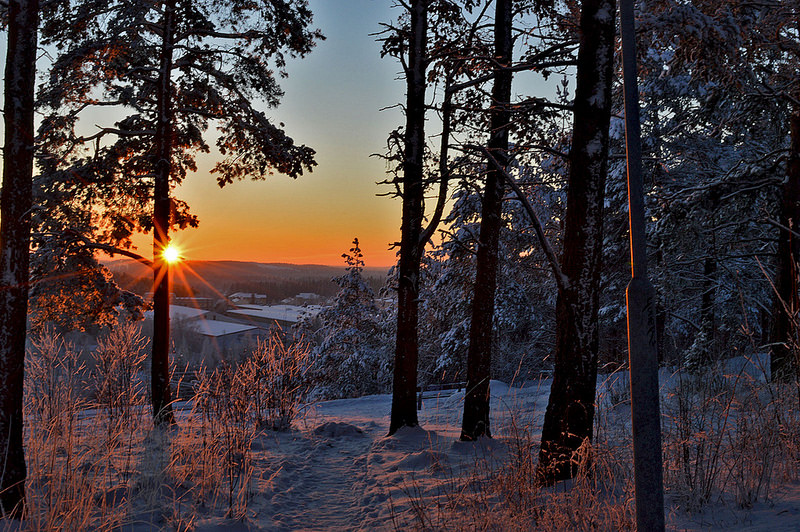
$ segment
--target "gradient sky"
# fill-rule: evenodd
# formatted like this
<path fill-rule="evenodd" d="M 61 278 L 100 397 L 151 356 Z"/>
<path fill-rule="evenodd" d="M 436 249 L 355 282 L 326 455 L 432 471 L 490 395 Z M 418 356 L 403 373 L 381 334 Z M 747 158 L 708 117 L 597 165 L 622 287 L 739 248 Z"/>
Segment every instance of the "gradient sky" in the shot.
<path fill-rule="evenodd" d="M 285 130 L 297 142 L 316 149 L 317 168 L 296 180 L 277 174 L 265 181 L 240 181 L 220 189 L 209 171 L 214 165 L 214 153 L 198 159 L 199 172 L 188 177 L 175 194 L 188 203 L 201 222 L 199 228 L 175 232 L 171 237 L 187 260 L 230 260 L 342 265 L 341 254 L 349 249 L 353 238 L 358 236 L 367 266 L 388 266 L 395 263 L 395 251 L 389 247 L 400 238 L 400 199 L 377 195 L 393 191 L 389 186 L 375 184 L 387 178 L 385 161 L 370 155 L 385 152 L 387 134 L 405 121 L 397 105 L 404 100 L 405 87 L 400 78 L 400 65 L 393 58 L 381 58 L 376 35 L 382 22 L 390 21 L 399 14 L 389 0 L 310 0 L 315 26 L 323 31 L 327 40 L 319 42 L 307 58 L 288 61 L 288 78 L 279 80 L 285 94 L 279 107 L 266 112 L 276 122 L 285 122 Z M 552 92 L 539 79 L 527 80 L 521 72 L 515 76 L 515 87 L 535 86 L 539 94 Z M 136 236 L 137 251 L 148 257 L 152 252 L 152 235 Z M 435 117 L 431 117 L 429 136 L 439 134 Z M 5 57 L 5 38 L 0 43 L 0 54 Z M 208 131 L 209 144 L 213 146 L 213 131 Z M 39 70 L 47 68 L 43 57 Z"/>
<path fill-rule="evenodd" d="M 315 24 L 326 36 L 305 59 L 289 62 L 287 78 L 279 82 L 286 93 L 279 108 L 267 112 L 277 122 L 284 122 L 288 133 L 297 142 L 315 148 L 318 167 L 296 180 L 280 175 L 258 182 L 237 182 L 220 190 L 209 170 L 213 165 L 213 159 L 201 160 L 198 174 L 189 176 L 175 194 L 187 202 L 200 220 L 200 228 L 173 233 L 173 241 L 188 259 L 307 263 L 340 265 L 354 237 L 358 237 L 368 266 L 387 266 L 394 263 L 395 252 L 389 250 L 390 243 L 399 240 L 400 200 L 375 196 L 391 189 L 375 184 L 385 178 L 386 164 L 370 154 L 383 152 L 387 133 L 403 122 L 399 109 L 379 110 L 398 103 L 404 98 L 404 84 L 397 79 L 401 66 L 390 58 L 381 59 L 374 33 L 380 29 L 379 23 L 396 15 L 386 0 L 310 0 Z M 151 236 L 135 239 L 141 253 L 150 255 Z"/>

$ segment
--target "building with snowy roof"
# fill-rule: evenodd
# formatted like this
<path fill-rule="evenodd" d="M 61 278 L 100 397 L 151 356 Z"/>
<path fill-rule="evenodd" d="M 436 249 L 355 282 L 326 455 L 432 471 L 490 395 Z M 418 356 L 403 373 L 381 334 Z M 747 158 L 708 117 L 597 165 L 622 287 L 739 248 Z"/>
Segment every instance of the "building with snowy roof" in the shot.
<path fill-rule="evenodd" d="M 313 318 L 321 311 L 323 307 L 319 305 L 297 306 L 299 305 L 273 305 L 269 306 L 249 305 L 242 305 L 237 309 L 231 310 L 226 313 L 228 316 L 248 319 L 256 323 L 271 324 L 276 324 L 282 327 L 291 326 L 307 318 Z"/>
<path fill-rule="evenodd" d="M 169 314 L 170 320 L 181 320 L 188 321 L 199 318 L 209 313 L 209 311 L 195 308 L 177 305 L 169 305 Z M 144 313 L 144 318 L 147 319 L 152 320 L 154 316 L 154 311 L 150 310 L 145 312 Z"/>
<path fill-rule="evenodd" d="M 251 321 L 247 323 L 209 311 L 176 305 L 170 305 L 170 330 L 173 353 L 179 367 L 187 364 L 195 366 L 201 363 L 212 367 L 222 360 L 237 360 L 256 345 L 259 339 L 268 339 L 269 329 Z M 145 321 L 142 327 L 143 332 L 150 337 L 152 333 L 153 312 L 148 310 L 145 314 Z"/>
<path fill-rule="evenodd" d="M 248 304 L 265 305 L 267 302 L 267 294 L 262 294 L 243 292 L 237 292 L 228 296 L 228 300 L 235 305 Z"/>

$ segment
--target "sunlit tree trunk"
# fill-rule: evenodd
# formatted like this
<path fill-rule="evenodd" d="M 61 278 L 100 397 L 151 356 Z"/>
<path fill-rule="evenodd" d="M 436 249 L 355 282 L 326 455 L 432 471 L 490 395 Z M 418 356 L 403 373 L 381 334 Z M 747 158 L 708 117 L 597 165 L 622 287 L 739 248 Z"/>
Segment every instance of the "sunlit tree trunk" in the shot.
<path fill-rule="evenodd" d="M 170 273 L 168 263 L 164 260 L 163 252 L 169 243 L 170 205 L 170 178 L 172 166 L 173 116 L 170 74 L 172 70 L 175 23 L 175 0 L 168 0 L 164 6 L 162 55 L 157 90 L 157 120 L 155 137 L 154 200 L 153 222 L 154 240 L 153 244 L 154 292 L 153 308 L 154 312 L 154 329 L 152 349 L 151 380 L 151 399 L 155 425 L 175 423 L 171 400 L 169 361 L 169 307 Z"/>
<path fill-rule="evenodd" d="M 492 97 L 488 151 L 495 161 L 487 164 L 486 188 L 482 200 L 482 214 L 479 239 L 467 362 L 467 379 L 461 439 L 470 441 L 482 436 L 491 436 L 489 415 L 490 407 L 490 391 L 489 384 L 493 345 L 493 325 L 495 294 L 497 283 L 499 242 L 502 225 L 502 203 L 504 192 L 504 178 L 502 169 L 508 165 L 509 124 L 511 117 L 509 106 L 511 98 L 512 71 L 498 68 L 495 74 Z M 499 67 L 512 65 L 512 0 L 499 0 L 496 4 L 494 33 L 495 57 Z"/>
<path fill-rule="evenodd" d="M 800 105 L 795 105 L 790 120 L 791 142 L 786 180 L 782 189 L 782 199 L 780 209 L 780 224 L 775 281 L 775 294 L 770 338 L 771 372 L 773 380 L 785 380 L 797 373 L 798 338 L 798 311 L 800 307 L 800 298 L 798 298 L 798 260 L 800 260 L 800 239 L 797 235 L 800 230 Z"/>
<path fill-rule="evenodd" d="M 424 131 L 426 78 L 427 16 L 427 0 L 412 0 L 410 4 L 410 28 L 408 60 L 405 76 L 407 85 L 406 104 L 406 122 L 402 188 L 402 222 L 399 266 L 397 328 L 392 405 L 389 434 L 393 434 L 402 426 L 417 426 L 416 394 L 418 354 L 418 308 L 420 263 L 425 243 L 421 240 L 424 211 L 423 157 L 425 144 Z"/>
<path fill-rule="evenodd" d="M 39 5 L 38 0 L 11 0 L 8 5 L 8 40 L 4 86 L 5 96 L 4 115 L 5 137 L 2 191 L 0 195 L 0 456 L 2 460 L 0 471 L 0 509 L 2 516 L 19 518 L 24 514 L 26 469 L 23 445 L 23 391 L 27 312 L 34 144 L 34 116 L 35 68 Z"/>
<path fill-rule="evenodd" d="M 572 456 L 582 443 L 592 437 L 597 368 L 599 289 L 603 236 L 603 206 L 607 164 L 616 5 L 614 0 L 584 0 L 581 11 L 574 117 L 562 262 L 562 270 L 568 281 L 557 297 L 555 364 L 553 382 L 544 421 L 537 474 L 541 481 L 548 483 L 573 477 L 577 470 Z"/>

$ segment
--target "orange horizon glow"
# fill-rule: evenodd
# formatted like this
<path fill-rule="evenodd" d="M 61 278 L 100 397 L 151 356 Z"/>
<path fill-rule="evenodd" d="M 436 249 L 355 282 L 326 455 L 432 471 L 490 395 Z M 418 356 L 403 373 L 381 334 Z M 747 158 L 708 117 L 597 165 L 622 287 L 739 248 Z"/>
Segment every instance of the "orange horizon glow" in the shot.
<path fill-rule="evenodd" d="M 231 226 L 205 228 L 201 218 L 200 228 L 174 232 L 171 236 L 170 248 L 177 249 L 178 261 L 173 261 L 165 254 L 164 258 L 170 263 L 190 261 L 231 261 L 273 263 L 308 264 L 328 266 L 344 266 L 342 255 L 352 247 L 353 238 L 357 237 L 368 267 L 390 267 L 396 263 L 396 250 L 391 249 L 385 235 L 352 234 L 341 232 L 335 235 L 303 231 L 291 234 L 268 232 L 253 234 L 249 230 L 237 235 L 225 235 Z M 152 234 L 135 234 L 132 239 L 137 249 L 144 251 L 152 247 Z"/>

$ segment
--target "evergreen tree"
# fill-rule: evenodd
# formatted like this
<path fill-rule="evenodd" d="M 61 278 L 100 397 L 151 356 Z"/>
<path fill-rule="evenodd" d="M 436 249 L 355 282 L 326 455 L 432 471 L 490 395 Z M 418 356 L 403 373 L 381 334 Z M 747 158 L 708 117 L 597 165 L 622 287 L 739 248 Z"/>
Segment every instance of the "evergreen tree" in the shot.
<path fill-rule="evenodd" d="M 492 160 L 487 166 L 485 190 L 482 199 L 480 238 L 478 247 L 467 365 L 467 379 L 461 439 L 471 442 L 481 436 L 491 436 L 489 412 L 490 389 L 489 384 L 493 346 L 493 326 L 499 257 L 499 245 L 502 223 L 502 205 L 505 187 L 503 173 L 508 165 L 508 160 L 512 74 L 509 68 L 512 62 L 513 41 L 512 34 L 513 0 L 498 0 L 495 5 L 494 42 L 495 74 L 492 91 L 488 152 Z"/>
<path fill-rule="evenodd" d="M 544 255 L 533 237 L 528 215 L 513 196 L 503 202 L 503 223 L 499 243 L 497 288 L 495 294 L 491 336 L 493 353 L 491 365 L 492 377 L 507 382 L 537 376 L 546 366 L 545 361 L 552 351 L 555 298 L 555 286 Z M 466 180 L 454 191 L 452 208 L 444 221 L 445 227 L 441 244 L 432 250 L 423 262 L 424 272 L 421 300 L 421 372 L 437 382 L 464 381 L 469 339 L 481 212 L 481 194 L 471 182 Z M 548 237 L 558 246 L 560 229 L 558 220 L 563 218 L 563 188 L 557 171 L 545 163 L 543 168 L 539 166 L 511 167 L 512 172 L 517 175 L 527 198 L 535 207 L 540 220 L 547 221 L 546 229 Z M 481 165 L 474 171 L 479 172 L 486 167 Z"/>
<path fill-rule="evenodd" d="M 420 263 L 426 242 L 422 241 L 423 230 L 425 182 L 424 178 L 425 124 L 428 57 L 428 9 L 430 0 L 412 0 L 408 5 L 408 31 L 395 33 L 390 39 L 384 41 L 384 54 L 392 53 L 402 58 L 406 83 L 406 99 L 405 108 L 406 124 L 402 139 L 402 177 L 398 185 L 401 189 L 402 207 L 401 237 L 399 259 L 399 274 L 397 286 L 398 302 L 391 415 L 389 433 L 393 434 L 402 426 L 417 426 L 416 393 L 419 349 L 418 330 Z"/>
<path fill-rule="evenodd" d="M 70 248 L 65 252 L 51 247 L 37 249 L 31 259 L 31 279 L 29 325 L 33 331 L 41 331 L 48 327 L 55 327 L 57 331 L 64 333 L 71 331 L 89 331 L 96 332 L 99 328 L 116 326 L 122 317 L 135 320 L 141 319 L 147 304 L 141 297 L 120 287 L 115 281 L 111 271 L 99 262 L 97 258 L 90 250 Z M 34 240 L 41 242 L 41 237 Z"/>
<path fill-rule="evenodd" d="M 792 45 L 786 34 L 785 3 L 758 5 L 733 1 L 717 2 L 660 0 L 649 2 L 639 25 L 644 155 L 649 189 L 648 216 L 652 219 L 653 269 L 657 284 L 670 289 L 661 291 L 659 327 L 669 341 L 660 340 L 665 357 L 673 347 L 675 359 L 698 369 L 733 349 L 745 348 L 762 337 L 778 351 L 792 342 L 766 340 L 769 330 L 768 318 L 762 331 L 760 316 L 769 316 L 774 283 L 764 274 L 774 263 L 776 241 L 780 247 L 792 240 L 775 228 L 780 211 L 781 184 L 787 182 L 783 159 L 789 138 L 791 72 L 796 71 L 796 59 L 780 50 Z M 621 196 L 612 194 L 608 204 L 625 207 Z M 750 337 L 741 334 L 742 323 L 749 323 Z M 623 172 L 620 161 L 611 176 Z M 773 311 L 776 325 L 783 314 Z"/>
<path fill-rule="evenodd" d="M 544 421 L 537 474 L 545 483 L 573 477 L 576 471 L 573 455 L 584 442 L 592 439 L 599 335 L 598 320 L 603 233 L 603 208 L 608 156 L 608 136 L 611 110 L 611 88 L 614 54 L 615 4 L 613 0 L 583 0 L 581 9 L 580 37 L 574 106 L 574 118 L 561 269 L 567 280 L 559 289 L 556 311 L 556 340 L 553 382 Z"/>
<path fill-rule="evenodd" d="M 40 98 L 47 115 L 41 128 L 47 154 L 42 173 L 53 196 L 84 197 L 80 205 L 96 217 L 90 233 L 75 236 L 88 247 L 125 252 L 132 231 L 153 231 L 154 315 L 151 400 L 156 423 L 173 422 L 168 379 L 168 317 L 169 269 L 162 255 L 169 243 L 169 228 L 197 225 L 186 204 L 172 197 L 171 190 L 196 168 L 195 155 L 209 150 L 204 134 L 212 123 L 220 130 L 216 143 L 222 158 L 212 170 L 221 186 L 243 178 L 262 179 L 276 171 L 295 177 L 314 166 L 313 149 L 298 145 L 252 104 L 257 98 L 274 107 L 281 93 L 275 79 L 275 70 L 284 74 L 285 54 L 304 56 L 321 35 L 307 29 L 312 17 L 305 0 L 213 1 L 168 0 L 164 2 L 140 0 L 134 2 L 90 0 L 79 4 L 65 0 L 50 3 L 45 13 L 44 42 L 60 50 Z M 114 107 L 129 114 L 84 136 L 78 132 L 78 120 L 88 109 Z"/>
<path fill-rule="evenodd" d="M 356 237 L 349 252 L 342 255 L 345 260 L 347 273 L 332 280 L 341 288 L 331 305 L 317 315 L 322 327 L 316 334 L 322 338 L 317 349 L 317 361 L 314 369 L 323 388 L 322 395 L 326 398 L 343 398 L 387 392 L 391 377 L 391 364 L 387 347 L 388 339 L 384 331 L 385 317 L 375 302 L 375 293 L 363 276 L 363 271 L 365 264 L 358 240 Z"/>
<path fill-rule="evenodd" d="M 413 0 L 409 3 L 397 2 L 404 11 L 395 24 L 384 24 L 386 29 L 382 37 L 382 54 L 398 58 L 401 62 L 406 83 L 405 127 L 392 132 L 389 141 L 390 151 L 386 158 L 395 163 L 393 184 L 402 201 L 401 234 L 397 283 L 397 324 L 390 433 L 396 432 L 401 426 L 417 426 L 416 394 L 419 354 L 419 304 L 422 256 L 440 221 L 444 210 L 450 173 L 448 154 L 453 106 L 451 85 L 462 61 L 458 56 L 462 46 L 470 47 L 471 38 L 460 41 L 461 34 L 454 34 L 453 27 L 464 27 L 461 3 L 450 0 Z M 426 171 L 425 117 L 427 108 L 426 91 L 430 82 L 442 73 L 438 68 L 431 68 L 437 58 L 444 65 L 445 93 L 442 114 L 443 127 L 438 158 L 438 176 L 431 179 Z M 425 227 L 425 189 L 438 180 L 439 186 L 438 200 L 433 213 Z M 475 0 L 463 0 L 464 7 L 468 10 L 474 6 Z"/>

